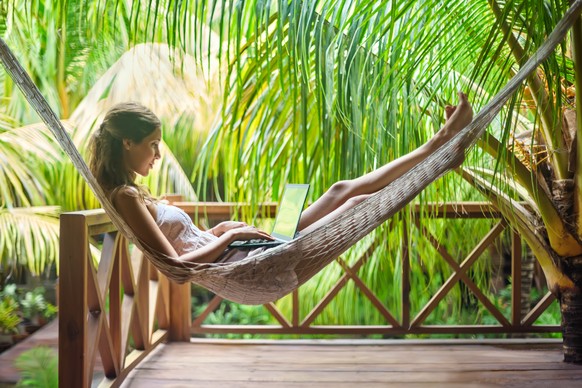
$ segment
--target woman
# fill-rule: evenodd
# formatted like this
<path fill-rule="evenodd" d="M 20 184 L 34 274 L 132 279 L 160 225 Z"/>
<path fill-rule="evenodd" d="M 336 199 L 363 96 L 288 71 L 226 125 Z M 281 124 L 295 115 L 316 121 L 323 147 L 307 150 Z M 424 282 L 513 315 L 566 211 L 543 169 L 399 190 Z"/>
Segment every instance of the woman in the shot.
<path fill-rule="evenodd" d="M 159 147 L 162 135 L 160 121 L 150 110 L 136 103 L 123 103 L 115 106 L 108 112 L 92 140 L 91 170 L 104 190 L 108 193 L 115 208 L 133 230 L 137 238 L 159 253 L 186 261 L 201 263 L 236 261 L 256 254 L 264 249 L 245 250 L 227 249 L 230 243 L 237 240 L 262 239 L 273 239 L 268 233 L 241 222 L 225 221 L 207 231 L 202 231 L 195 227 L 189 217 L 178 208 L 160 203 L 153 199 L 145 188 L 136 185 L 135 180 L 137 174 L 147 177 L 156 160 L 160 158 Z M 337 182 L 324 194 L 303 212 L 297 230 L 304 233 L 325 223 L 330 219 L 359 203 L 367 197 L 387 185 L 423 160 L 471 122 L 473 113 L 465 94 L 459 92 L 459 102 L 457 106 L 446 106 L 445 111 L 447 121 L 432 139 L 412 152 L 356 179 Z M 463 161 L 463 153 L 460 149 L 459 164 Z"/>

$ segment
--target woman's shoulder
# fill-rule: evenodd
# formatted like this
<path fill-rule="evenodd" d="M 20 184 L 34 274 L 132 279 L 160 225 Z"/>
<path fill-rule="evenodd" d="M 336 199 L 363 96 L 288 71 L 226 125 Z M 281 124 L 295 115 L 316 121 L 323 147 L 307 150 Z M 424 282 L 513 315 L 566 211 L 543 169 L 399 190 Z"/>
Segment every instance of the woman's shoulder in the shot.
<path fill-rule="evenodd" d="M 141 196 L 137 188 L 127 185 L 122 185 L 124 186 L 119 186 L 111 191 L 110 195 L 110 199 L 114 205 L 121 204 L 129 202 L 134 202 L 140 199 Z"/>

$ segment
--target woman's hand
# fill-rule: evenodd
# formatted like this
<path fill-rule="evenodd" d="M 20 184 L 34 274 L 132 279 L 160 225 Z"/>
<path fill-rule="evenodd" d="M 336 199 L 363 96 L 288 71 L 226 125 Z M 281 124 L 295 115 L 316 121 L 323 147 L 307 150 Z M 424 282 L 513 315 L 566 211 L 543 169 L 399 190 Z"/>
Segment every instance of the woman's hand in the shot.
<path fill-rule="evenodd" d="M 232 229 L 248 226 L 247 224 L 243 222 L 230 221 L 226 221 L 220 223 L 208 231 L 218 237 L 222 235 L 226 232 Z"/>
<path fill-rule="evenodd" d="M 231 229 L 225 233 L 229 233 L 228 237 L 232 239 L 232 241 L 236 241 L 240 240 L 244 241 L 254 239 L 261 239 L 274 240 L 274 238 L 266 232 L 260 230 L 253 226 L 247 226 L 240 227 Z"/>

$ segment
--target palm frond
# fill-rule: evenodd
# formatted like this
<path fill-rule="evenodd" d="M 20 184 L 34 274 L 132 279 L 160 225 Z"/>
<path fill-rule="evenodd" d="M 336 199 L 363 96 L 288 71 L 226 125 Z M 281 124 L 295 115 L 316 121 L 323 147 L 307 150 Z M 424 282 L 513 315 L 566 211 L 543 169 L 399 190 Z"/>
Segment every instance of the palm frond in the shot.
<path fill-rule="evenodd" d="M 573 281 L 563 274 L 559 268 L 558 259 L 553 250 L 549 245 L 545 231 L 546 229 L 540 219 L 497 187 L 491 186 L 489 182 L 483 179 L 469 170 L 464 171 L 466 179 L 471 181 L 477 188 L 487 193 L 487 197 L 492 201 L 512 226 L 522 237 L 529 245 L 540 264 L 546 276 L 550 289 L 556 291 L 558 287 L 574 287 Z"/>
<path fill-rule="evenodd" d="M 27 268 L 34 276 L 49 275 L 45 272 L 53 265 L 58 265 L 59 235 L 59 227 L 58 216 L 60 208 L 52 206 L 40 207 L 14 208 L 11 209 L 0 208 L 0 232 L 3 237 L 0 243 L 0 264 L 5 268 L 18 272 L 23 267 Z"/>
<path fill-rule="evenodd" d="M 19 128 L 2 128 L 0 134 L 0 185 L 1 201 L 0 206 L 9 207 L 20 206 L 43 205 L 52 202 L 53 198 L 51 191 L 48 177 L 56 171 L 54 167 L 63 153 L 55 142 L 48 136 L 44 124 L 34 124 Z"/>

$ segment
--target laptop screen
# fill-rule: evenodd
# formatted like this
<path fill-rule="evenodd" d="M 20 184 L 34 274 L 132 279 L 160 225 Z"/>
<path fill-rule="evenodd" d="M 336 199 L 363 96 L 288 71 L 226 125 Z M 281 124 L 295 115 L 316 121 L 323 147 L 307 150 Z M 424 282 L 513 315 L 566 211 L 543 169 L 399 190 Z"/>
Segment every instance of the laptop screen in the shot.
<path fill-rule="evenodd" d="M 306 199 L 309 186 L 308 184 L 287 184 L 281 200 L 279 206 L 273 230 L 271 234 L 275 237 L 282 240 L 289 241 L 293 239 L 296 233 L 297 228 L 303 209 Z"/>

